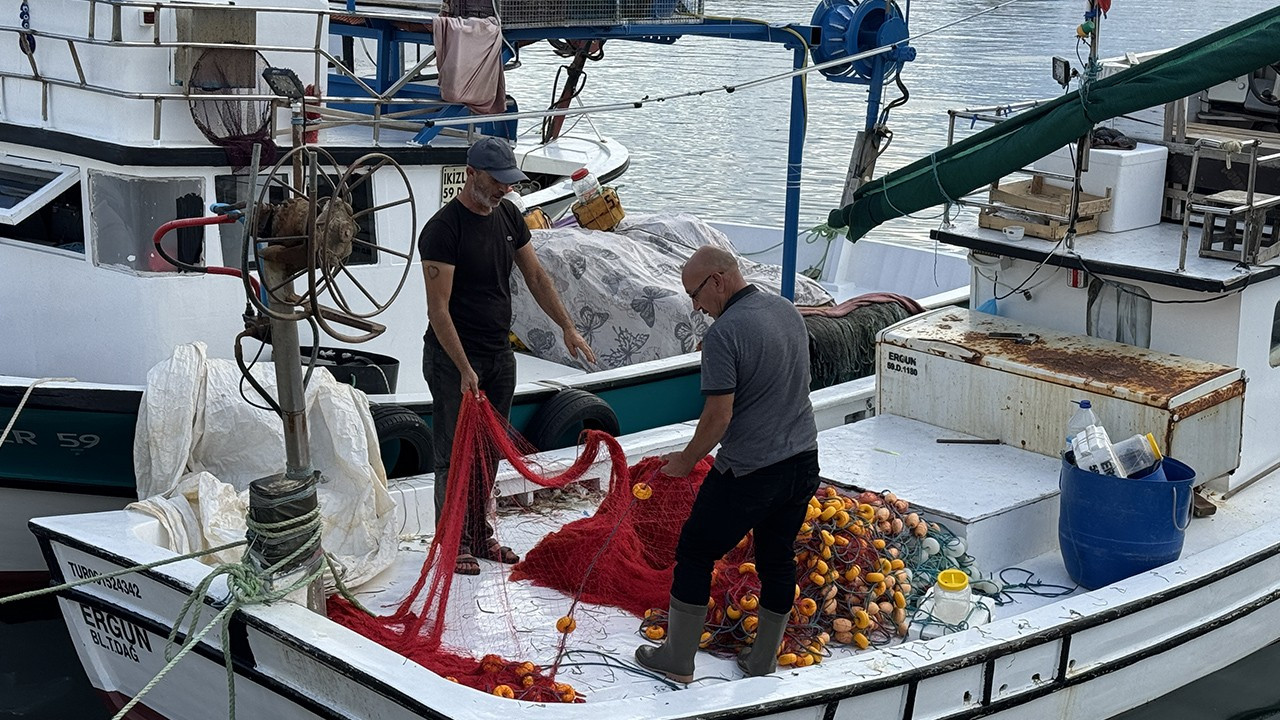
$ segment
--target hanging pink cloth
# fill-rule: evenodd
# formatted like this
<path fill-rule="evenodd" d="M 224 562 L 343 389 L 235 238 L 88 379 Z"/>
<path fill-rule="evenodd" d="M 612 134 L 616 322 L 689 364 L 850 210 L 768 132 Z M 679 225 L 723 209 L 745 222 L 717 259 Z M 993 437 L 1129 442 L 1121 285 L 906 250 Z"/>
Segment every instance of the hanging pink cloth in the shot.
<path fill-rule="evenodd" d="M 437 55 L 436 62 L 439 72 L 439 85 L 443 101 L 465 104 L 474 114 L 502 113 L 506 108 L 505 81 L 502 66 L 502 37 L 500 23 L 494 18 L 462 18 L 437 16 L 433 22 L 434 43 Z"/>

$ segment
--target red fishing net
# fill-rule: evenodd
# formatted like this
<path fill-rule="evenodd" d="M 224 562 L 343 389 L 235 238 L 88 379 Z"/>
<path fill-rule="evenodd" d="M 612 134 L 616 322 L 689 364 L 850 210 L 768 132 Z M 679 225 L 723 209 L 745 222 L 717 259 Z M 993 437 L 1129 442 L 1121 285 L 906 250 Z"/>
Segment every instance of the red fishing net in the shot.
<path fill-rule="evenodd" d="M 485 692 L 537 702 L 581 702 L 582 694 L 556 679 L 580 603 L 613 606 L 643 617 L 637 628 L 650 640 L 662 640 L 677 539 L 711 463 L 704 458 L 688 479 L 663 476 L 661 458 L 647 458 L 630 467 L 617 440 L 599 431 L 586 431 L 575 463 L 561 472 L 547 473 L 526 459 L 531 449 L 483 398 L 467 397 L 462 404 L 453 446 L 445 514 L 439 523 L 415 584 L 391 614 L 372 618 L 336 596 L 329 601 L 329 617 L 443 676 Z M 925 521 L 891 493 L 846 494 L 831 486 L 818 490 L 796 542 L 798 565 L 796 599 L 778 664 L 802 666 L 819 662 L 829 654 L 828 643 L 864 648 L 906 635 L 909 617 L 931 577 L 912 577 L 913 568 L 956 562 L 937 548 L 954 539 L 945 529 Z M 503 643 L 516 635 L 515 617 L 535 615 L 542 608 L 518 607 L 505 596 L 505 582 L 495 593 L 462 596 L 460 605 L 481 607 L 485 628 L 457 628 L 481 622 L 449 606 L 468 495 L 489 498 L 493 468 L 503 458 L 526 480 L 544 488 L 560 488 L 584 479 L 599 461 L 610 464 L 607 490 L 594 514 L 576 519 L 545 535 L 512 570 L 509 579 L 560 591 L 543 604 L 565 609 L 559 620 L 549 620 L 559 633 L 554 650 L 543 648 L 538 656 L 551 658 L 543 668 L 527 660 L 531 651 L 517 642 Z M 759 587 L 750 535 L 715 566 L 710 610 L 700 646 L 718 655 L 731 656 L 752 642 L 757 621 Z M 459 630 L 469 630 L 466 642 L 455 642 Z"/>
<path fill-rule="evenodd" d="M 548 475 L 526 459 L 532 449 L 484 399 L 465 398 L 462 404 L 455 432 L 445 509 L 416 583 L 396 609 L 389 616 L 369 617 L 336 595 L 329 602 L 329 617 L 442 675 L 486 692 L 538 702 L 581 700 L 569 685 L 555 682 L 556 664 L 543 668 L 526 661 L 487 654 L 477 660 L 462 649 L 449 649 L 444 643 L 451 594 L 467 502 L 472 492 L 486 499 L 493 489 L 489 479 L 498 461 L 505 459 L 528 481 L 545 488 L 560 488 L 583 479 L 599 460 L 611 464 L 607 491 L 595 514 L 570 523 L 543 538 L 513 570 L 511 578 L 558 590 L 571 598 L 565 616 L 557 626 L 561 633 L 557 658 L 574 626 L 573 613 L 580 601 L 620 607 L 639 616 L 651 607 L 666 605 L 679 530 L 688 515 L 699 485 L 710 465 L 704 458 L 689 478 L 670 478 L 660 473 L 661 458 L 649 458 L 628 468 L 625 454 L 614 438 L 600 431 L 585 431 L 580 454 L 571 467 Z"/>

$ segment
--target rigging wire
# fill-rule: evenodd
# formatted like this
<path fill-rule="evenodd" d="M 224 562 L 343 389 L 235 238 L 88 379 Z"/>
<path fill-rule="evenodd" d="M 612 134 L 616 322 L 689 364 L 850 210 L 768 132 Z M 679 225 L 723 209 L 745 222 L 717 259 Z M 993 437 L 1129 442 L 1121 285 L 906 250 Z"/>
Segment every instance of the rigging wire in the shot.
<path fill-rule="evenodd" d="M 814 65 L 806 64 L 800 68 L 734 84 L 716 86 L 657 96 L 646 96 L 632 101 L 552 110 L 528 111 L 460 117 L 425 121 L 425 127 L 441 127 L 518 119 L 542 118 L 556 115 L 567 116 L 640 109 L 650 104 L 693 97 L 720 92 L 731 93 L 793 78 L 855 62 L 889 52 L 898 46 L 911 43 L 960 24 L 972 21 L 1024 0 L 1007 0 L 1002 3 L 889 44 Z M 777 27 L 765 21 L 743 18 L 704 16 L 708 19 L 732 22 L 749 22 L 768 26 L 794 34 L 808 48 L 808 42 L 791 27 Z"/>

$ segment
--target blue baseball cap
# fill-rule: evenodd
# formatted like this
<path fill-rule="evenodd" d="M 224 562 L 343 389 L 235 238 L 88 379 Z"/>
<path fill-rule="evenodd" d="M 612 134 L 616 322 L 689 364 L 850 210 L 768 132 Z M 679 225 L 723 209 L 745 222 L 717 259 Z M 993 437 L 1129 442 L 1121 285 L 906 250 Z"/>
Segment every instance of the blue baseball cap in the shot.
<path fill-rule="evenodd" d="M 494 137 L 484 137 L 471 146 L 467 155 L 467 166 L 490 173 L 499 183 L 512 184 L 528 181 L 528 177 L 519 169 L 513 152 L 506 140 Z"/>

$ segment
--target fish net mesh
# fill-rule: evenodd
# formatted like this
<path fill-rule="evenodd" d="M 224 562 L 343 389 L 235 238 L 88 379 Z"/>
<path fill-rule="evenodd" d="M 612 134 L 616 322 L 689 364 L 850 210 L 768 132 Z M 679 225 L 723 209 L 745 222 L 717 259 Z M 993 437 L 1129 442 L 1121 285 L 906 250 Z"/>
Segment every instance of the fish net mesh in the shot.
<path fill-rule="evenodd" d="M 256 99 L 252 96 L 271 96 L 272 92 L 261 74 L 268 66 L 265 57 L 256 51 L 227 48 L 212 48 L 204 51 L 193 65 L 188 84 L 189 108 L 195 124 L 209 141 L 225 149 L 229 165 L 237 169 L 245 167 L 251 162 L 253 144 L 262 144 L 261 163 L 269 164 L 275 161 L 277 151 L 269 130 L 274 103 L 271 99 Z M 251 96 L 244 99 L 233 97 L 238 95 Z"/>
<path fill-rule="evenodd" d="M 490 498 L 492 470 L 504 459 L 524 478 L 542 488 L 561 488 L 583 480 L 597 463 L 607 462 L 610 469 L 605 493 L 594 513 L 574 520 L 541 538 L 496 590 L 453 593 L 458 576 L 454 572 L 465 519 L 461 511 L 444 513 L 415 583 L 389 614 L 371 617 L 338 596 L 329 599 L 329 617 L 448 679 L 499 696 L 537 702 L 582 702 L 585 695 L 558 677 L 583 605 L 613 606 L 635 615 L 639 642 L 663 640 L 676 543 L 711 461 L 705 457 L 687 478 L 671 478 L 659 472 L 664 460 L 653 456 L 630 466 L 617 440 L 602 431 L 584 430 L 577 459 L 566 469 L 549 473 L 526 459 L 532 449 L 483 398 L 466 397 L 462 405 L 454 438 L 446 509 L 464 508 L 471 493 Z M 907 633 L 907 618 L 921 594 L 907 561 L 955 566 L 955 561 L 923 547 L 932 536 L 947 540 L 945 530 L 920 519 L 903 499 L 870 491 L 851 496 L 826 485 L 817 491 L 796 541 L 798 567 L 795 603 L 778 663 L 799 666 L 820 662 L 830 654 L 828 644 L 861 648 L 887 643 Z M 714 569 L 710 610 L 700 647 L 719 656 L 731 657 L 754 640 L 760 584 L 754 568 L 750 533 Z M 517 624 L 545 612 L 545 606 L 554 607 L 547 624 L 555 624 L 556 647 L 532 648 L 522 642 Z M 549 589 L 538 598 L 539 608 L 522 606 L 504 590 L 515 581 Z"/>
<path fill-rule="evenodd" d="M 704 16 L 704 0 L 444 0 L 442 14 L 460 17 L 497 17 L 507 28 L 554 27 L 607 24 L 696 22 Z"/>

